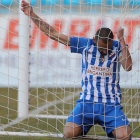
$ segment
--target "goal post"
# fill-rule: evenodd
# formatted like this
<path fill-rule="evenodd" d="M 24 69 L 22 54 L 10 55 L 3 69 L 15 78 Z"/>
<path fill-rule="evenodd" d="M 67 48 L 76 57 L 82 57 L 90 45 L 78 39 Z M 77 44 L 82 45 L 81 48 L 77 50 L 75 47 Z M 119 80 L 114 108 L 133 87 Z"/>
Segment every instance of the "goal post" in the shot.
<path fill-rule="evenodd" d="M 26 16 L 21 10 L 21 4 L 22 0 L 20 0 L 19 3 L 19 51 L 19 68 L 18 81 L 19 79 L 18 86 L 18 117 L 21 118 L 26 118 L 28 117 L 29 101 L 29 60 L 30 38 L 30 17 Z M 28 3 L 30 3 L 30 0 L 27 0 Z"/>
<path fill-rule="evenodd" d="M 0 58 L 0 111 L 0 135 L 19 136 L 25 136 L 46 137 L 46 139 L 50 139 L 50 137 L 63 138 L 63 131 L 66 123 L 66 119 L 71 116 L 71 112 L 76 105 L 76 101 L 79 99 L 79 95 L 82 90 L 81 83 L 82 59 L 82 55 L 70 53 L 70 48 L 62 44 L 52 40 L 47 36 L 34 24 L 32 20 L 21 11 L 21 0 L 13 0 L 14 5 L 4 6 L 2 1 L 0 1 L 0 6 L 2 6 L 9 10 L 9 12 L 6 16 L 0 13 L 0 49 L 1 53 Z M 70 4 L 67 5 L 66 1 L 56 0 L 26 0 L 26 2 L 33 4 L 33 8 L 36 14 L 40 16 L 43 20 L 53 26 L 58 31 L 70 37 L 76 36 L 78 37 L 93 38 L 97 30 L 102 27 L 108 27 L 114 32 L 114 40 L 117 40 L 115 29 L 121 25 L 124 29 L 125 33 L 125 39 L 132 57 L 133 65 L 132 71 L 126 72 L 121 66 L 120 75 L 120 82 L 122 97 L 122 102 L 123 110 L 129 121 L 130 121 L 131 129 L 134 139 L 138 140 L 140 135 L 140 53 L 139 27 L 140 21 L 138 12 L 134 13 L 135 10 L 139 10 L 140 5 L 133 0 L 133 3 L 123 0 L 124 4 L 115 5 L 115 0 L 88 0 L 69 0 Z M 99 124 L 93 126 L 85 138 L 102 139 L 109 139 Z"/>

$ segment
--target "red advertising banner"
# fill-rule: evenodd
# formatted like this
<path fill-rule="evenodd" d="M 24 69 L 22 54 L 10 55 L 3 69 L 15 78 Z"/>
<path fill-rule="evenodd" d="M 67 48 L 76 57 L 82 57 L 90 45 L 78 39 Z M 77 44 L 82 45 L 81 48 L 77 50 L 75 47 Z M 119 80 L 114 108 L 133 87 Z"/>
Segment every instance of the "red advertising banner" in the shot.
<path fill-rule="evenodd" d="M 41 31 L 39 29 L 31 20 L 29 28 L 30 32 L 30 53 L 31 53 L 30 58 L 30 86 L 37 86 L 41 87 L 46 85 L 49 87 L 57 84 L 74 87 L 78 86 L 79 88 L 81 85 L 81 55 L 71 54 L 68 46 L 65 46 L 57 42 L 52 40 Z M 83 16 L 82 17 L 76 16 L 61 16 L 63 17 L 49 16 L 48 15 L 41 18 L 47 22 L 51 25 L 59 32 L 69 36 L 76 36 L 80 37 L 93 38 L 97 30 L 102 27 L 108 27 L 113 30 L 114 35 L 114 39 L 117 40 L 115 33 L 115 29 L 122 25 L 125 31 L 125 36 L 126 42 L 129 46 L 129 48 L 133 61 L 133 70 L 130 72 L 125 72 L 125 70 L 121 68 L 121 79 L 120 83 L 122 87 L 140 87 L 139 82 L 140 78 L 139 75 L 140 67 L 139 69 L 140 63 L 139 59 L 140 57 L 140 48 L 139 31 L 140 19 L 132 18 L 127 18 L 123 19 L 123 25 L 121 20 L 121 23 L 119 18 L 107 17 L 103 19 L 98 16 L 90 18 Z M 5 87 L 10 86 L 18 86 L 18 77 L 19 67 L 18 69 L 19 61 L 19 55 L 18 51 L 19 45 L 19 22 L 18 18 L 10 17 L 4 16 L 6 17 L 0 17 L 0 49 L 1 53 L 0 58 L 0 85 Z M 25 38 L 29 38 L 29 36 L 25 36 Z M 101 72 L 97 74 L 102 74 Z"/>
<path fill-rule="evenodd" d="M 93 20 L 85 19 L 86 18 L 82 19 L 75 18 L 69 19 L 69 23 L 65 20 L 64 19 L 54 18 L 51 23 L 53 23 L 51 25 L 58 31 L 61 33 L 64 32 L 66 35 L 71 36 L 86 37 L 90 37 L 89 34 L 93 35 L 94 37 L 95 32 L 101 27 L 105 26 L 105 20 L 104 23 L 103 25 L 101 19 L 97 18 L 96 17 L 96 22 L 97 23 L 93 24 Z M 6 34 L 4 39 L 5 41 L 2 47 L 2 49 L 9 50 L 17 50 L 18 48 L 18 32 L 17 28 L 19 27 L 19 23 L 18 18 L 10 18 L 8 21 L 7 19 L 8 25 L 6 28 Z M 49 43 L 49 38 L 42 32 L 36 26 L 32 21 L 31 23 L 31 35 L 30 48 L 33 49 L 34 49 L 36 40 L 38 45 L 38 46 L 40 49 L 44 49 L 46 48 L 48 43 Z M 123 25 L 125 29 L 125 35 L 126 41 L 130 48 L 132 46 L 133 40 L 136 33 L 136 31 L 140 24 L 140 19 L 134 19 L 132 20 L 128 18 L 124 20 L 124 24 Z M 109 20 L 112 22 L 112 26 L 111 28 L 114 33 L 115 37 L 114 39 L 117 39 L 115 33 L 115 29 L 119 27 L 120 25 L 120 21 L 121 20 L 117 19 L 114 21 Z M 51 46 L 53 49 L 57 49 L 59 45 L 58 44 L 56 41 L 53 41 Z M 64 47 L 65 50 L 68 47 Z M 4 21 L 3 24 L 5 25 Z M 43 19 L 44 21 L 46 20 L 44 19 Z M 14 41 L 17 40 L 16 42 Z"/>

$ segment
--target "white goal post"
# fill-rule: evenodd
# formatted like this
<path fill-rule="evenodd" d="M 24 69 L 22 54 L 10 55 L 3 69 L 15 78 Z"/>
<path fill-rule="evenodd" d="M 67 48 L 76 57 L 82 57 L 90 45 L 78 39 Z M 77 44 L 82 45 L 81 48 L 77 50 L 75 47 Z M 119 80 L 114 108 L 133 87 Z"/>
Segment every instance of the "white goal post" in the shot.
<path fill-rule="evenodd" d="M 22 0 L 20 0 L 19 3 L 19 36 L 19 77 L 18 94 L 18 117 L 20 118 L 24 118 L 28 116 L 28 111 L 29 105 L 28 101 L 29 97 L 29 60 L 30 38 L 30 18 L 24 14 L 21 10 L 21 4 Z M 30 3 L 30 0 L 26 1 L 29 3 Z"/>
<path fill-rule="evenodd" d="M 63 138 L 63 129 L 70 113 L 76 105 L 76 102 L 82 89 L 81 86 L 81 71 L 82 59 L 81 55 L 70 53 L 69 47 L 53 41 L 43 33 L 36 26 L 20 9 L 22 0 L 12 0 L 16 3 L 11 9 L 11 6 L 3 6 L 10 11 L 7 16 L 0 13 L 0 49 L 1 53 L 0 60 L 0 64 L 1 68 L 0 73 L 0 91 L 1 89 L 0 98 L 0 110 L 2 110 L 0 114 L 0 135 L 19 136 L 51 137 Z M 129 121 L 130 121 L 131 129 L 134 139 L 139 140 L 140 134 L 140 73 L 140 53 L 139 26 L 140 24 L 139 13 L 134 13 L 133 10 L 139 10 L 140 5 L 134 5 L 135 0 L 130 0 L 134 2 L 131 7 L 129 0 L 123 0 L 124 4 L 115 7 L 113 4 L 113 0 L 108 0 L 102 1 L 99 5 L 97 1 L 92 5 L 92 1 L 87 3 L 83 0 L 79 1 L 79 6 L 71 5 L 74 0 L 70 0 L 70 6 L 64 5 L 61 0 L 59 2 L 51 0 L 44 1 L 52 4 L 42 6 L 43 2 L 39 0 L 33 8 L 41 18 L 52 26 L 61 33 L 71 36 L 93 38 L 97 30 L 102 27 L 108 27 L 113 31 L 116 40 L 115 29 L 121 25 L 125 31 L 125 39 L 128 45 L 133 61 L 133 71 L 127 72 L 121 67 L 120 74 L 120 81 L 122 96 L 122 102 L 123 110 Z M 99 125 L 95 125 L 88 134 L 86 138 L 101 139 L 107 138 L 106 134 Z M 14 13 L 19 14 L 19 17 L 9 13 Z M 19 10 L 17 10 L 16 4 L 19 4 Z M 112 6 L 108 4 L 108 1 L 112 2 Z M 26 0 L 26 2 L 31 3 L 31 0 Z M 69 13 L 63 12 L 64 11 L 69 11 Z M 116 13 L 116 9 L 120 13 Z M 74 11 L 78 9 L 77 13 Z M 4 5 L 0 2 L 2 6 Z"/>

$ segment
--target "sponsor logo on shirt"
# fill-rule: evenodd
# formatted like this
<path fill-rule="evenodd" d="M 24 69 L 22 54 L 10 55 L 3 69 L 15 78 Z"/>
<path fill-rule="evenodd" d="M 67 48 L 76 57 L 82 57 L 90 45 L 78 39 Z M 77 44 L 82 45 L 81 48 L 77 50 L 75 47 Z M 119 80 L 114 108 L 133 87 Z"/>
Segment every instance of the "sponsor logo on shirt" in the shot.
<path fill-rule="evenodd" d="M 98 76 L 108 77 L 112 77 L 114 75 L 110 72 L 110 68 L 106 67 L 92 66 L 88 69 L 87 68 L 87 73 L 91 75 Z"/>

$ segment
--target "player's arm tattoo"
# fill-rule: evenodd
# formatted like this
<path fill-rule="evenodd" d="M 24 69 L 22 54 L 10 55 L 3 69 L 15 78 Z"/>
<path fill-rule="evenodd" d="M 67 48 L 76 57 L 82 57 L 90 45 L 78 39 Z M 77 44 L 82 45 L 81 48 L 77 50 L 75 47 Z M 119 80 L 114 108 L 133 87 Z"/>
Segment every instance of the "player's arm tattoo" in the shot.
<path fill-rule="evenodd" d="M 53 36 L 53 33 L 57 31 L 51 26 L 45 22 L 36 15 L 33 17 L 32 18 L 33 22 L 40 28 L 42 32 L 43 32 L 47 35 L 48 35 Z M 51 35 L 51 34 L 52 34 L 52 35 Z"/>
<path fill-rule="evenodd" d="M 52 30 L 50 26 L 51 25 L 49 25 L 43 21 L 41 21 L 40 24 L 42 26 L 44 26 L 44 28 L 52 33 L 54 32 L 53 28 Z"/>
<path fill-rule="evenodd" d="M 47 23 L 45 22 L 34 13 L 33 13 L 31 18 L 36 25 L 38 26 L 40 30 L 50 38 L 63 44 L 66 45 L 70 46 L 70 38 L 68 36 L 61 34 L 56 30 L 54 29 L 56 28 L 54 28 Z"/>

